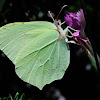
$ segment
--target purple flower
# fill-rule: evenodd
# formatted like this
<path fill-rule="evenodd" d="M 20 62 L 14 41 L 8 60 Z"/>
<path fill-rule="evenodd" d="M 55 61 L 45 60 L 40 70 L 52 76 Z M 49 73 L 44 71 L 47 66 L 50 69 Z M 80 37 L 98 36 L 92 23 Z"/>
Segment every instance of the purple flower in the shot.
<path fill-rule="evenodd" d="M 82 9 L 81 9 L 76 13 L 78 14 L 72 13 L 65 14 L 67 15 L 64 17 L 64 18 L 66 22 L 66 24 L 67 24 L 74 29 L 82 31 L 84 30 L 86 23 L 85 24 L 85 19 L 84 14 Z"/>
<path fill-rule="evenodd" d="M 78 39 L 76 40 L 81 40 L 85 42 L 87 42 L 87 39 L 85 34 L 84 31 L 86 24 L 84 14 L 82 9 L 81 9 L 76 13 L 78 14 L 72 13 L 65 14 L 67 15 L 64 17 L 66 24 L 70 26 L 72 28 L 76 30 L 80 30 L 78 31 L 73 33 L 73 36 L 75 40 Z"/>
<path fill-rule="evenodd" d="M 74 29 L 71 29 L 76 31 L 73 33 L 73 39 L 83 47 L 90 60 L 92 64 L 96 69 L 97 70 L 96 66 L 96 62 L 94 58 L 95 58 L 94 55 L 93 51 L 92 46 L 88 38 L 85 34 L 84 30 L 86 25 L 84 14 L 82 9 L 81 9 L 76 13 L 78 14 L 72 13 L 65 14 L 67 15 L 64 17 L 66 24 L 70 26 L 70 27 Z"/>
<path fill-rule="evenodd" d="M 74 40 L 78 41 L 77 42 L 81 41 L 85 42 L 89 41 L 86 39 L 82 39 L 80 35 L 80 31 L 77 31 L 73 33 L 73 36 Z"/>

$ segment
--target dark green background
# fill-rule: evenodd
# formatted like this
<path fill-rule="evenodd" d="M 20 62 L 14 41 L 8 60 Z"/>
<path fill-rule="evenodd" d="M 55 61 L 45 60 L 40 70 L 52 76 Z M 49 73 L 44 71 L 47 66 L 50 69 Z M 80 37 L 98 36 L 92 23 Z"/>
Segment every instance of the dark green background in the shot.
<path fill-rule="evenodd" d="M 72 44 L 70 44 L 71 52 L 71 62 L 65 74 L 63 79 L 58 81 L 55 81 L 49 85 L 46 85 L 42 91 L 38 90 L 37 88 L 26 83 L 19 79 L 15 73 L 15 68 L 11 61 L 0 51 L 0 97 L 8 96 L 10 93 L 13 97 L 18 91 L 20 94 L 25 93 L 27 99 L 32 97 L 36 100 L 59 100 L 59 94 L 58 97 L 54 95 L 55 91 L 59 90 L 62 95 L 67 99 L 65 100 L 99 100 L 100 98 L 100 74 L 95 72 L 91 67 L 90 63 L 88 59 L 83 50 L 79 46 Z M 56 18 L 59 11 L 63 5 L 68 5 L 68 7 L 64 8 L 59 17 L 62 21 L 64 21 L 64 17 L 67 12 L 75 12 L 75 13 L 81 8 L 85 9 L 84 10 L 86 21 L 86 27 L 85 31 L 87 36 L 88 36 L 94 47 L 96 52 L 100 55 L 100 50 L 99 46 L 100 38 L 100 7 L 99 3 L 100 4 L 98 0 L 54 0 L 56 1 L 48 0 L 0 0 L 0 26 L 2 26 L 8 23 L 17 22 L 36 21 L 34 20 L 41 21 L 43 20 L 52 22 L 52 19 L 48 17 L 48 10 L 52 11 L 54 15 L 54 18 Z M 39 14 L 41 15 L 42 14 L 44 16 L 39 16 Z M 84 2 L 84 3 L 81 2 L 85 1 Z"/>

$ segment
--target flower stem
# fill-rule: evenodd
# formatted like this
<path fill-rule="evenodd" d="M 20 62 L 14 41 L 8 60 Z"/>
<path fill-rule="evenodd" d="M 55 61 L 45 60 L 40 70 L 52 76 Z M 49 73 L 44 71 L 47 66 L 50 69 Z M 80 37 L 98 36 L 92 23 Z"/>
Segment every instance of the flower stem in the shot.
<path fill-rule="evenodd" d="M 99 73 L 100 71 L 99 63 L 96 51 L 95 44 L 93 43 L 95 43 L 93 35 L 89 34 L 86 35 L 88 36 L 92 46 L 93 55 L 96 63 L 96 66 Z M 86 8 L 84 0 L 80 0 L 82 8 L 84 12 L 86 20 L 86 23 L 88 23 L 87 17 Z M 91 33 L 89 32 L 90 30 L 90 23 L 89 26 L 87 24 L 88 33 Z"/>

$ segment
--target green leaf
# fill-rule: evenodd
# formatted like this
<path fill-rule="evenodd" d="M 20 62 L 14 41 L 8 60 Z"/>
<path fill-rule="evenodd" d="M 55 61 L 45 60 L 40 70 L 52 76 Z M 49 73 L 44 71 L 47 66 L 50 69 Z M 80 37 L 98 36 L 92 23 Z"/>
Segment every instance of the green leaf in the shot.
<path fill-rule="evenodd" d="M 0 28 L 0 48 L 8 57 L 15 65 L 16 69 L 16 72 L 19 77 L 26 82 L 38 87 L 40 89 L 42 89 L 45 85 L 50 83 L 55 80 L 61 79 L 63 76 L 69 64 L 70 54 L 70 52 L 68 44 L 66 43 L 65 42 L 63 38 L 59 40 L 58 41 L 59 33 L 57 30 L 57 27 L 53 24 L 49 22 L 41 21 L 35 22 L 16 23 L 9 24 L 4 26 Z"/>
<path fill-rule="evenodd" d="M 1 13 L 3 6 L 5 2 L 5 0 L 0 0 L 0 13 Z"/>
<path fill-rule="evenodd" d="M 11 100 L 13 100 L 13 98 L 9 93 L 10 99 Z"/>
<path fill-rule="evenodd" d="M 14 98 L 14 100 L 18 100 L 19 93 L 17 92 Z"/>
<path fill-rule="evenodd" d="M 25 94 L 23 93 L 20 98 L 19 100 L 25 100 Z"/>

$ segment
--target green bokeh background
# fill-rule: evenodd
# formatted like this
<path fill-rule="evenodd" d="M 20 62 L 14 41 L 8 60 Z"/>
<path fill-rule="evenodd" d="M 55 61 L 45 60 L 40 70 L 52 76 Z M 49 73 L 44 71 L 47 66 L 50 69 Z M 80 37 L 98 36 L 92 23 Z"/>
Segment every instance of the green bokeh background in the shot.
<path fill-rule="evenodd" d="M 13 97 L 18 91 L 20 94 L 25 93 L 27 99 L 32 97 L 35 98 L 32 100 L 59 100 L 59 96 L 57 97 L 54 96 L 54 92 L 58 89 L 63 96 L 64 96 L 65 100 L 99 100 L 100 98 L 100 74 L 95 73 L 95 71 L 91 68 L 90 63 L 87 57 L 82 49 L 79 48 L 81 47 L 73 44 L 70 44 L 71 52 L 71 63 L 65 74 L 63 79 L 52 83 L 50 85 L 46 85 L 44 89 L 40 91 L 35 87 L 28 84 L 19 79 L 16 75 L 14 66 L 10 60 L 0 51 L 0 97 L 4 97 L 9 95 L 10 93 Z M 66 13 L 70 12 L 74 12 L 75 13 L 81 8 L 85 9 L 84 10 L 86 22 L 86 26 L 85 30 L 86 34 L 89 38 L 93 44 L 95 48 L 95 50 L 100 56 L 100 49 L 99 45 L 100 39 L 100 7 L 99 3 L 100 4 L 98 0 L 54 0 L 56 1 L 48 0 L 0 0 L 0 26 L 2 26 L 9 23 L 16 22 L 37 21 L 48 21 L 53 22 L 51 18 L 49 17 L 48 16 L 48 10 L 52 11 L 53 13 L 54 18 L 56 18 L 59 12 L 59 11 L 63 5 L 68 5 L 68 7 L 64 8 L 59 17 L 62 21 L 64 21 L 64 17 Z"/>

